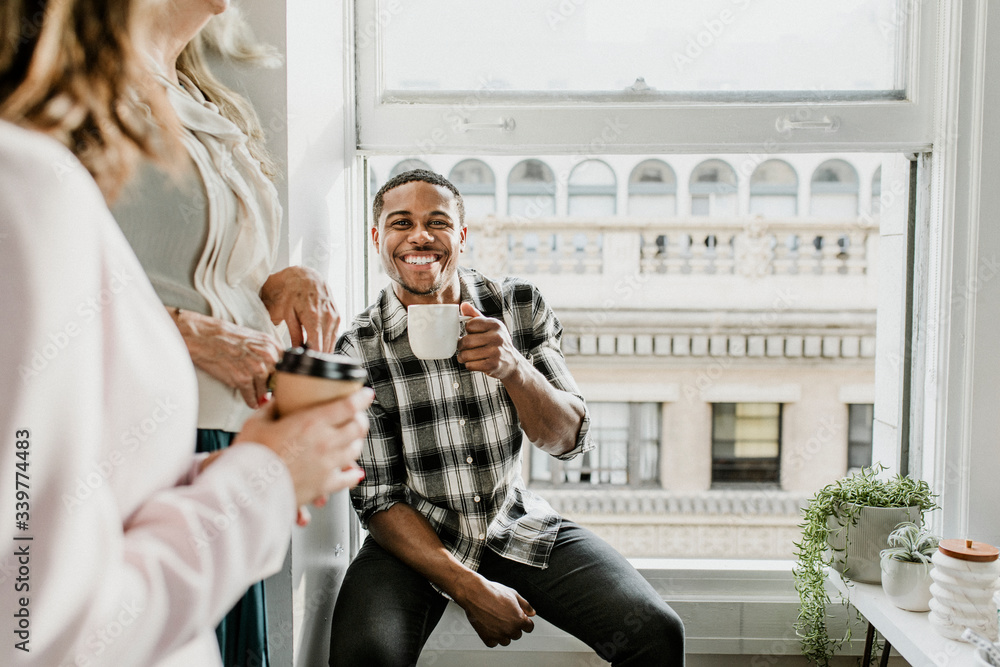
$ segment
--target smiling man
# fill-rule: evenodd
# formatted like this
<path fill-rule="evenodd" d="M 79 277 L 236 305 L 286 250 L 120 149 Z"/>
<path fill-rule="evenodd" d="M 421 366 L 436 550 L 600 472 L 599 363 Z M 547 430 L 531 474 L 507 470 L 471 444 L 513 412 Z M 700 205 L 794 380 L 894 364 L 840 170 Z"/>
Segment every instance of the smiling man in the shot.
<path fill-rule="evenodd" d="M 351 493 L 352 503 L 370 534 L 348 570 L 333 615 L 330 666 L 413 665 L 450 599 L 459 604 L 486 646 L 506 645 L 532 630 L 536 613 L 574 635 L 615 665 L 683 665 L 683 625 L 675 613 L 623 557 L 591 532 L 559 516 L 545 501 L 526 489 L 520 473 L 522 443 L 565 460 L 591 448 L 588 411 L 560 352 L 561 325 L 534 285 L 513 277 L 498 282 L 458 265 L 467 237 L 462 198 L 455 186 L 434 172 L 413 169 L 389 180 L 375 196 L 372 240 L 391 283 L 338 342 L 337 351 L 362 359 L 377 397 L 369 412 L 371 427 L 359 464 L 366 470 L 366 479 Z M 456 354 L 448 360 L 416 359 L 407 339 L 407 306 L 434 303 L 460 304 L 468 320 Z"/>

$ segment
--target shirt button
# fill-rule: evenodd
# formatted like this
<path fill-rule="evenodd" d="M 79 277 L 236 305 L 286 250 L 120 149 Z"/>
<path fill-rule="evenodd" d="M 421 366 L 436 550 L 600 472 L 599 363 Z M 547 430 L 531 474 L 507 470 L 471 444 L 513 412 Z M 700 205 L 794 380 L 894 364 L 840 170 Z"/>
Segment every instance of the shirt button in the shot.
<path fill-rule="evenodd" d="M 466 420 L 462 419 L 459 422 L 460 425 L 463 426 L 466 424 Z"/>
<path fill-rule="evenodd" d="M 453 384 L 453 388 L 458 389 L 460 386 L 461 385 L 457 382 L 456 382 L 454 383 Z"/>
<path fill-rule="evenodd" d="M 470 464 L 473 463 L 473 458 L 472 456 L 468 456 L 466 460 L 466 462 Z"/>
<path fill-rule="evenodd" d="M 478 503 L 479 501 L 480 503 L 481 498 L 479 495 L 475 495 L 474 498 L 474 502 Z"/>
<path fill-rule="evenodd" d="M 478 536 L 479 539 L 481 540 L 485 539 L 485 535 L 484 533 L 480 533 Z"/>

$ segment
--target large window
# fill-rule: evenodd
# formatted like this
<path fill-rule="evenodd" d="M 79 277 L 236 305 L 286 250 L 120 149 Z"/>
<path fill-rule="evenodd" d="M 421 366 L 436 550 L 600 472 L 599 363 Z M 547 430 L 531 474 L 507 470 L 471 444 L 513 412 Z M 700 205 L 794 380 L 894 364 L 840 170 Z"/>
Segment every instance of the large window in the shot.
<path fill-rule="evenodd" d="M 790 496 L 810 493 L 846 468 L 849 430 L 841 418 L 832 443 L 800 470 L 783 468 L 817 433 L 826 434 L 825 411 L 813 411 L 815 380 L 782 376 L 790 367 L 854 368 L 840 383 L 873 385 L 875 319 L 884 342 L 902 339 L 894 321 L 883 322 L 874 302 L 902 301 L 902 273 L 879 274 L 880 266 L 902 266 L 899 243 L 880 245 L 879 230 L 857 220 L 877 167 L 868 151 L 921 152 L 931 147 L 933 107 L 922 93 L 933 89 L 934 55 L 912 49 L 923 38 L 934 40 L 936 3 L 891 18 L 892 84 L 860 83 L 876 70 L 851 67 L 852 84 L 812 69 L 823 83 L 801 87 L 753 83 L 739 69 L 778 75 L 769 58 L 787 63 L 796 39 L 771 42 L 769 56 L 744 49 L 745 58 L 723 58 L 728 66 L 690 86 L 677 77 L 667 84 L 649 67 L 635 73 L 634 60 L 604 49 L 606 69 L 582 67 L 573 76 L 591 77 L 583 86 L 537 64 L 554 62 L 560 41 L 573 37 L 593 48 L 594 15 L 622 10 L 602 0 L 580 5 L 543 40 L 533 39 L 531 22 L 547 10 L 515 3 L 503 7 L 501 23 L 480 22 L 444 41 L 483 44 L 482 31 L 512 21 L 523 26 L 516 47 L 482 79 L 429 64 L 419 76 L 395 69 L 400 61 L 386 55 L 417 33 L 406 31 L 405 5 L 387 27 L 361 2 L 358 19 L 384 28 L 358 50 L 359 148 L 367 156 L 407 154 L 407 147 L 428 145 L 426 160 L 444 174 L 462 160 L 481 160 L 496 174 L 497 215 L 488 229 L 472 227 L 477 262 L 491 261 L 498 272 L 530 277 L 557 309 L 564 326 L 563 349 L 591 404 L 657 402 L 662 412 L 658 481 L 650 488 L 672 494 L 724 493 L 730 483 L 779 489 Z M 528 477 L 566 488 L 611 484 L 631 474 L 612 438 L 590 457 L 567 466 L 532 455 Z M 726 43 L 734 45 L 752 36 L 744 31 L 757 20 L 775 23 L 783 10 L 747 3 L 748 13 L 726 28 Z M 894 1 L 850 17 L 852 39 L 863 41 L 870 30 L 882 48 L 888 42 L 878 29 L 884 8 L 899 9 Z M 723 5 L 689 2 L 686 10 L 668 2 L 649 16 L 697 14 L 702 28 Z M 883 183 L 905 207 L 908 172 L 899 166 L 883 168 Z M 694 59 L 701 78 L 720 62 L 724 49 L 710 48 Z M 596 181 L 582 180 L 575 166 L 603 163 L 611 173 Z M 623 39 L 670 48 L 646 29 L 622 32 Z M 806 25 L 790 21 L 786 31 L 808 41 Z M 885 417 L 881 436 L 892 439 L 899 424 Z M 899 206 L 882 220 L 899 226 Z M 431 6 L 450 12 L 444 0 L 430 0 Z M 592 215 L 598 201 L 608 215 Z M 754 414 L 758 404 L 775 414 Z M 552 78 L 537 86 L 530 77 Z"/>
<path fill-rule="evenodd" d="M 782 404 L 762 403 L 717 403 L 712 405 L 712 486 L 733 484 L 764 483 L 776 484 L 780 478 L 781 422 Z"/>
<path fill-rule="evenodd" d="M 531 480 L 555 485 L 602 486 L 653 486 L 659 479 L 659 454 L 661 434 L 661 405 L 654 403 L 590 402 L 589 407 L 591 414 L 591 433 L 595 447 L 589 452 L 570 461 L 560 462 L 537 451 L 531 451 Z"/>

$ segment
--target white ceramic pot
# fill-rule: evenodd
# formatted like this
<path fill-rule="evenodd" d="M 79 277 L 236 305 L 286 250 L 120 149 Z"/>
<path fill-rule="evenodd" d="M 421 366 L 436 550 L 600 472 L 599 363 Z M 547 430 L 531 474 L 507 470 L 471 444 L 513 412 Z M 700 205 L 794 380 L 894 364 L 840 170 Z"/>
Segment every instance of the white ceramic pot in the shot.
<path fill-rule="evenodd" d="M 922 612 L 930 610 L 929 602 L 931 598 L 931 592 L 930 588 L 933 581 L 930 574 L 932 568 L 930 564 L 906 562 L 890 558 L 881 559 L 882 586 L 887 598 L 896 606 L 904 610 Z"/>
<path fill-rule="evenodd" d="M 858 509 L 857 525 L 841 526 L 837 516 L 828 516 L 828 542 L 833 552 L 832 567 L 846 577 L 858 582 L 879 584 L 881 580 L 880 552 L 888 546 L 888 535 L 901 522 L 908 521 L 920 523 L 920 508 L 916 506 L 907 508 L 887 508 L 863 506 Z M 840 520 L 848 521 L 846 517 Z"/>

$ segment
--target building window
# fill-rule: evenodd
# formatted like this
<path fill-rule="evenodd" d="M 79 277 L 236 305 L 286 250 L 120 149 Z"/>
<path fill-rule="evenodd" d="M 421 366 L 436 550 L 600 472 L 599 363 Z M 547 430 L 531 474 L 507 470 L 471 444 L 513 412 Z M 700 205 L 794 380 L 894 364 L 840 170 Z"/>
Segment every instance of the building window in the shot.
<path fill-rule="evenodd" d="M 712 485 L 755 483 L 775 484 L 779 482 L 782 405 L 774 403 L 716 403 L 712 405 L 713 413 L 712 438 Z"/>
<path fill-rule="evenodd" d="M 730 165 L 720 159 L 709 159 L 699 164 L 692 173 L 689 189 L 691 197 L 691 216 L 736 216 L 738 208 L 736 173 Z"/>
<path fill-rule="evenodd" d="M 476 218 L 496 214 L 496 185 L 494 173 L 490 167 L 481 160 L 473 159 L 466 159 L 455 165 L 450 174 L 449 179 L 458 189 L 462 195 L 467 217 Z"/>
<path fill-rule="evenodd" d="M 876 170 L 873 176 L 872 181 L 871 216 L 877 216 L 880 214 L 881 190 L 881 175 L 882 173 L 880 165 Z"/>
<path fill-rule="evenodd" d="M 554 173 L 548 165 L 538 159 L 528 159 L 519 163 L 511 170 L 508 180 L 508 215 L 532 218 L 554 216 L 556 211 L 555 200 L 556 187 Z"/>
<path fill-rule="evenodd" d="M 592 217 L 600 217 L 613 216 L 616 211 L 616 203 L 617 183 L 615 173 L 605 162 L 598 160 L 586 160 L 576 165 L 570 174 L 568 182 L 568 212 L 569 216 Z"/>
<path fill-rule="evenodd" d="M 639 163 L 630 174 L 628 188 L 628 215 L 639 217 L 672 217 L 676 215 L 676 199 L 677 183 L 675 174 L 671 167 L 661 160 L 651 159 Z"/>
<path fill-rule="evenodd" d="M 810 215 L 823 218 L 855 218 L 858 214 L 859 182 L 857 173 L 853 166 L 843 160 L 833 159 L 819 165 L 812 176 L 810 204 Z"/>
<path fill-rule="evenodd" d="M 873 428 L 874 406 L 870 404 L 849 404 L 848 409 L 848 470 L 871 466 L 872 462 Z"/>
<path fill-rule="evenodd" d="M 770 218 L 791 217 L 797 215 L 798 177 L 794 169 L 786 161 L 773 159 L 759 164 L 750 178 L 750 193 L 749 210 L 751 214 Z"/>
<path fill-rule="evenodd" d="M 434 171 L 428 164 L 418 159 L 406 159 L 396 164 L 389 173 L 389 179 L 410 170 L 421 169 L 430 171 Z"/>
<path fill-rule="evenodd" d="M 590 432 L 594 443 L 594 449 L 570 461 L 560 461 L 533 448 L 531 452 L 531 478 L 533 482 L 582 485 L 657 486 L 659 478 L 659 452 L 661 436 L 661 403 L 588 402 L 591 418 Z"/>

